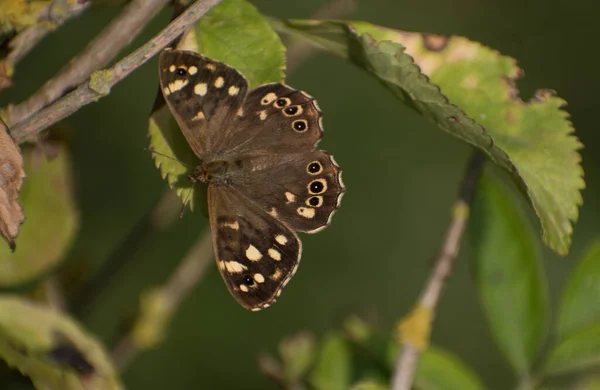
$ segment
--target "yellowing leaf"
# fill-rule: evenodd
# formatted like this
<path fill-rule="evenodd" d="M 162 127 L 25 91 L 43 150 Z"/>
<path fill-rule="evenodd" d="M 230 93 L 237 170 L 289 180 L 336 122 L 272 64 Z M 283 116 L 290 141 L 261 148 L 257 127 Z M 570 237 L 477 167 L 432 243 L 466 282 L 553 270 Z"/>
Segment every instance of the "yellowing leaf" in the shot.
<path fill-rule="evenodd" d="M 394 30 L 362 22 L 316 21 L 295 20 L 281 21 L 275 20 L 271 23 L 280 31 L 295 34 L 337 55 L 348 59 L 372 74 L 401 101 L 432 121 L 443 130 L 483 150 L 494 162 L 508 171 L 520 187 L 527 195 L 541 222 L 544 240 L 557 254 L 566 255 L 571 244 L 572 224 L 578 217 L 578 206 L 582 204 L 581 190 L 585 187 L 578 149 L 582 146 L 573 133 L 573 127 L 562 107 L 567 103 L 548 90 L 541 90 L 528 102 L 521 101 L 514 82 L 522 73 L 513 60 L 478 43 L 459 36 L 445 37 Z"/>

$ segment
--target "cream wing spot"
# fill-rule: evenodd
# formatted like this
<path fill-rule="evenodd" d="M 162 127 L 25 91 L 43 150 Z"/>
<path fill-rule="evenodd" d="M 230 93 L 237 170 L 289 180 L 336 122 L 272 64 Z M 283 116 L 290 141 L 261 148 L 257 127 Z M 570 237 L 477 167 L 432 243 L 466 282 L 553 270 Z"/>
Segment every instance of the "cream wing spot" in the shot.
<path fill-rule="evenodd" d="M 164 87 L 163 90 L 162 89 L 164 95 L 166 96 L 170 95 L 171 92 L 168 87 Z"/>
<path fill-rule="evenodd" d="M 176 92 L 180 90 L 186 86 L 189 82 L 188 80 L 176 80 L 168 84 L 168 88 L 172 94 L 173 93 Z"/>
<path fill-rule="evenodd" d="M 208 71 L 213 71 L 217 68 L 216 67 L 213 63 L 209 63 L 205 65 L 204 68 L 210 70 Z"/>
<path fill-rule="evenodd" d="M 281 260 L 281 253 L 275 249 L 274 248 L 270 248 L 268 251 L 269 256 L 274 260 L 279 261 Z"/>
<path fill-rule="evenodd" d="M 288 241 L 288 239 L 283 235 L 277 235 L 275 238 L 276 241 L 281 245 L 286 245 Z"/>
<path fill-rule="evenodd" d="M 171 65 L 169 68 L 169 72 L 171 72 L 171 73 L 175 71 L 176 70 L 176 66 L 175 65 Z"/>
<path fill-rule="evenodd" d="M 295 202 L 296 198 L 296 197 L 293 193 L 289 192 L 285 192 L 285 196 L 287 200 L 287 203 L 290 203 Z"/>
<path fill-rule="evenodd" d="M 254 280 L 258 283 L 264 283 L 265 281 L 265 279 L 263 275 L 259 273 L 255 273 L 257 274 L 254 274 Z"/>
<path fill-rule="evenodd" d="M 282 275 L 281 271 L 280 269 L 276 269 L 273 274 L 270 275 L 270 277 L 271 279 L 276 281 L 280 279 Z"/>
<path fill-rule="evenodd" d="M 265 120 L 267 117 L 267 111 L 265 110 L 263 110 L 258 113 L 261 120 Z"/>
<path fill-rule="evenodd" d="M 236 96 L 239 92 L 239 87 L 235 86 L 230 86 L 228 90 L 228 94 L 231 96 Z"/>
<path fill-rule="evenodd" d="M 254 246 L 253 245 L 249 245 L 246 251 L 246 257 L 251 261 L 259 261 L 263 256 L 261 252 Z"/>
<path fill-rule="evenodd" d="M 226 261 L 225 263 L 225 267 L 228 272 L 233 273 L 240 273 L 248 269 L 247 267 L 240 263 L 236 261 Z"/>
<path fill-rule="evenodd" d="M 231 229 L 237 231 L 239 230 L 239 225 L 238 221 L 236 221 L 232 223 L 223 223 L 223 226 Z"/>
<path fill-rule="evenodd" d="M 271 210 L 267 213 L 270 215 L 274 217 L 278 217 L 278 214 L 276 209 L 275 208 L 271 208 Z"/>
<path fill-rule="evenodd" d="M 220 77 L 217 77 L 214 83 L 214 85 L 216 88 L 220 88 L 223 87 L 224 83 L 224 81 L 223 77 L 219 76 Z"/>
<path fill-rule="evenodd" d="M 188 69 L 188 73 L 191 75 L 195 75 L 198 71 L 198 68 L 195 66 L 190 66 Z"/>
<path fill-rule="evenodd" d="M 240 290 L 244 292 L 248 292 L 249 290 L 249 288 L 244 284 L 240 284 L 239 286 Z"/>
<path fill-rule="evenodd" d="M 204 112 L 200 111 L 192 118 L 193 121 L 204 120 L 205 118 Z"/>
<path fill-rule="evenodd" d="M 275 93 L 271 92 L 267 94 L 261 99 L 261 104 L 263 105 L 267 105 L 271 103 L 277 99 L 277 95 Z"/>
<path fill-rule="evenodd" d="M 199 83 L 195 85 L 194 89 L 194 93 L 200 96 L 205 96 L 207 92 L 207 84 L 205 83 Z"/>
<path fill-rule="evenodd" d="M 312 208 L 300 207 L 297 209 L 297 213 L 301 216 L 308 219 L 312 219 L 315 215 L 315 210 Z"/>

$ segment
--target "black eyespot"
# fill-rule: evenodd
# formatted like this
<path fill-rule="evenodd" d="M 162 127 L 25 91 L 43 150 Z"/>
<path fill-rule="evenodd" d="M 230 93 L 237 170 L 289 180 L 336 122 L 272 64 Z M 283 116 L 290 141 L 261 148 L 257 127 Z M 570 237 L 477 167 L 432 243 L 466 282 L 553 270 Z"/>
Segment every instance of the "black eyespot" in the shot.
<path fill-rule="evenodd" d="M 279 107 L 283 107 L 289 102 L 286 99 L 281 98 L 277 100 L 275 104 L 277 104 L 275 105 Z"/>
<path fill-rule="evenodd" d="M 285 108 L 285 113 L 289 115 L 295 115 L 298 111 L 298 107 L 296 106 L 292 106 Z"/>
<path fill-rule="evenodd" d="M 319 181 L 315 180 L 310 185 L 310 191 L 313 193 L 320 193 L 323 191 L 324 187 L 323 183 Z"/>
<path fill-rule="evenodd" d="M 178 68 L 176 71 L 177 75 L 181 76 L 185 76 L 187 74 L 187 70 L 184 68 Z"/>
<path fill-rule="evenodd" d="M 306 130 L 307 129 L 307 125 L 306 121 L 302 120 L 298 120 L 293 122 L 293 126 L 294 130 L 301 132 Z"/>
<path fill-rule="evenodd" d="M 247 275 L 243 277 L 243 282 L 245 285 L 252 286 L 254 283 L 254 279 Z"/>
<path fill-rule="evenodd" d="M 309 204 L 314 207 L 315 207 L 319 206 L 320 202 L 319 198 L 317 197 L 311 197 L 309 200 Z"/>
<path fill-rule="evenodd" d="M 311 173 L 316 174 L 314 173 L 319 173 L 321 169 L 321 164 L 318 162 L 313 162 L 309 164 L 307 168 L 308 172 Z"/>

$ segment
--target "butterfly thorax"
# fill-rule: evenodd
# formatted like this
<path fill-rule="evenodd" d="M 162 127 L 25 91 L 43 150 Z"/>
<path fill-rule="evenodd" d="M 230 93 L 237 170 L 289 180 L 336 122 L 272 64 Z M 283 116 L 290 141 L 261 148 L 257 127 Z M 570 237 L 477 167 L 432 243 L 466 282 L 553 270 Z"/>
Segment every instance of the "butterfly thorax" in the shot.
<path fill-rule="evenodd" d="M 193 182 L 199 181 L 205 183 L 222 184 L 226 184 L 229 179 L 230 168 L 232 164 L 228 161 L 224 160 L 219 160 L 215 161 L 204 161 L 201 165 L 197 166 L 189 176 L 190 180 Z"/>

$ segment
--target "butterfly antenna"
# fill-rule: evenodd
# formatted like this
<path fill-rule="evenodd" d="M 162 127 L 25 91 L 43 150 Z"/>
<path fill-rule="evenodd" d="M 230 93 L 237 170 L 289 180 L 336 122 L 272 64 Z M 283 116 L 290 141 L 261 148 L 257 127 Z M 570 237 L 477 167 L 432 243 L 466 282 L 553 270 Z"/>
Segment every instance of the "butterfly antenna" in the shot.
<path fill-rule="evenodd" d="M 187 163 L 173 157 L 166 155 L 162 153 L 158 152 L 152 148 L 144 148 L 144 150 L 157 155 L 176 161 L 189 168 L 191 168 L 193 169 L 194 167 Z"/>

